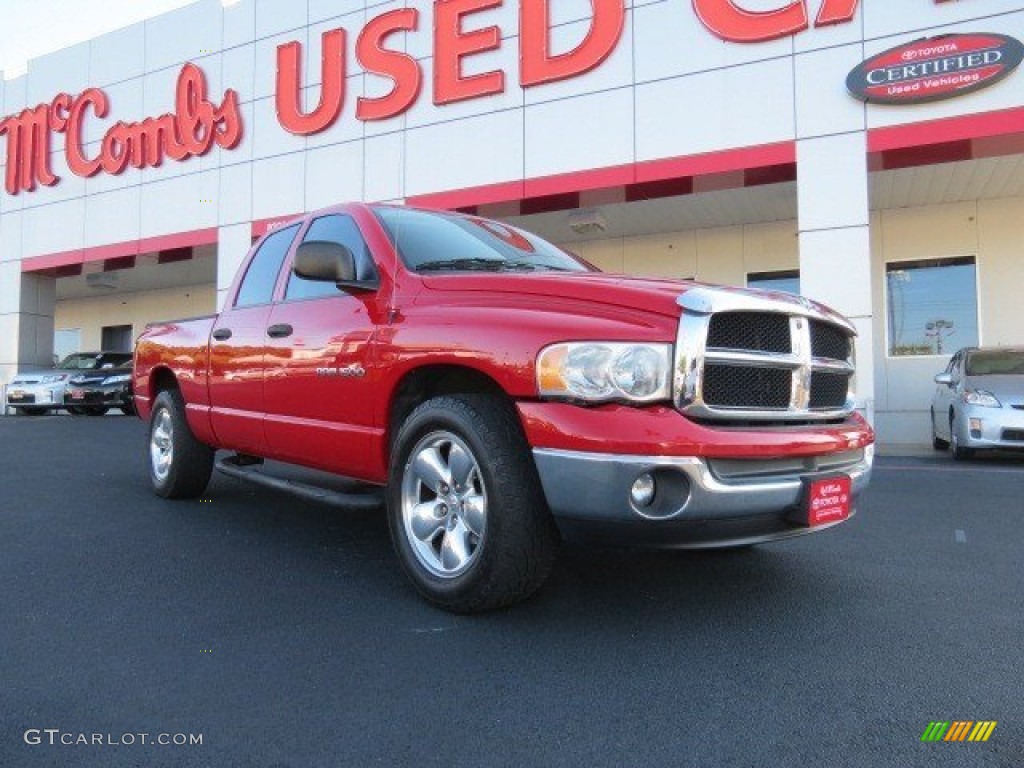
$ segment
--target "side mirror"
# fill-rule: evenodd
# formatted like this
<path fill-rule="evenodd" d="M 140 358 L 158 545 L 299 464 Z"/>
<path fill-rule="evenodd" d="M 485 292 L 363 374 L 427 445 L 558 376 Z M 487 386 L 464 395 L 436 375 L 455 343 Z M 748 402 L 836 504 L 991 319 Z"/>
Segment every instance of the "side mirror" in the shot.
<path fill-rule="evenodd" d="M 934 377 L 934 381 L 938 384 L 949 386 L 953 385 L 953 379 L 951 373 L 940 373 Z"/>
<path fill-rule="evenodd" d="M 349 283 L 355 281 L 355 261 L 352 252 L 345 246 L 335 242 L 321 241 L 307 241 L 298 246 L 292 270 L 296 275 L 305 279 L 324 282 Z"/>

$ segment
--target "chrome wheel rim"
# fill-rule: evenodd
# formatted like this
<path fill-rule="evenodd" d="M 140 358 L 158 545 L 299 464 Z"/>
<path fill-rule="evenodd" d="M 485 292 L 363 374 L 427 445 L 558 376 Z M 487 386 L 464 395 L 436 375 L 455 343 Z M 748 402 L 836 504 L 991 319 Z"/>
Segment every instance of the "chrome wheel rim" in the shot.
<path fill-rule="evenodd" d="M 487 496 L 479 465 L 468 445 L 455 434 L 445 431 L 435 431 L 421 438 L 411 452 L 403 472 L 401 492 L 401 510 L 405 535 L 418 561 L 433 576 L 446 579 L 455 578 L 468 570 L 478 558 L 486 532 Z"/>
<path fill-rule="evenodd" d="M 154 416 L 151 432 L 150 447 L 151 468 L 155 479 L 159 482 L 165 481 L 169 474 L 173 456 L 173 426 L 170 413 L 166 408 L 161 408 Z"/>

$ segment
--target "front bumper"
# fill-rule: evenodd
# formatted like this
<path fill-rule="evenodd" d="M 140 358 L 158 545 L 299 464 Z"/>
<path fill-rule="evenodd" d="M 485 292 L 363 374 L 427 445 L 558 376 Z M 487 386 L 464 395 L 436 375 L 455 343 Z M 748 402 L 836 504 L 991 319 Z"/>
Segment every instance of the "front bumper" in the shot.
<path fill-rule="evenodd" d="M 65 384 L 10 384 L 7 389 L 6 396 L 6 405 L 12 408 L 56 409 L 63 408 Z"/>
<path fill-rule="evenodd" d="M 129 405 L 131 401 L 131 397 L 128 385 L 118 384 L 105 387 L 97 386 L 78 387 L 69 384 L 64 394 L 64 405 L 68 407 L 83 406 L 98 406 L 121 407 Z"/>
<path fill-rule="evenodd" d="M 957 433 L 958 441 L 961 447 L 978 450 L 991 449 L 1024 451 L 1024 411 L 1008 407 L 995 408 L 962 404 L 953 425 Z M 971 421 L 976 422 L 980 429 L 971 429 Z"/>
<path fill-rule="evenodd" d="M 700 548 L 734 546 L 781 539 L 822 530 L 838 523 L 811 528 L 789 520 L 803 503 L 805 481 L 846 474 L 852 481 L 851 509 L 869 482 L 874 447 L 869 446 L 824 456 L 768 459 L 708 459 L 696 457 L 659 457 L 597 453 L 541 448 L 534 449 L 535 460 L 550 509 L 565 536 L 600 543 L 663 548 Z M 641 508 L 631 501 L 630 490 L 635 480 L 644 473 L 655 477 L 657 491 L 652 504 Z"/>

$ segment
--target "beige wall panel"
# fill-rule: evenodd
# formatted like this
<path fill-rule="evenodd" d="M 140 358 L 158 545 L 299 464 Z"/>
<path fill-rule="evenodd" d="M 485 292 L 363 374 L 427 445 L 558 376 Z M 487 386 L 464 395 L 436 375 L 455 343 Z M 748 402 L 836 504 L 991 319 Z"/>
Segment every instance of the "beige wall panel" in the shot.
<path fill-rule="evenodd" d="M 696 278 L 704 282 L 720 284 L 745 285 L 744 252 L 744 232 L 742 226 L 697 231 L 697 267 Z"/>
<path fill-rule="evenodd" d="M 101 327 L 132 324 L 134 337 L 142 332 L 146 324 L 151 322 L 212 313 L 216 308 L 216 287 L 211 284 L 125 294 L 112 294 L 94 297 L 59 301 L 56 305 L 55 329 L 70 329 L 77 328 L 81 330 L 82 351 L 99 350 L 101 342 Z"/>
<path fill-rule="evenodd" d="M 624 238 L 624 271 L 630 274 L 652 277 L 691 278 L 696 274 L 697 260 L 696 233 L 686 232 Z"/>
<path fill-rule="evenodd" d="M 978 245 L 976 222 L 977 212 L 977 202 L 967 202 L 919 208 L 882 211 L 881 218 L 882 247 L 886 262 L 969 255 L 976 253 Z"/>
<path fill-rule="evenodd" d="M 745 273 L 799 269 L 799 256 L 797 224 L 795 220 L 744 226 L 743 246 Z"/>
<path fill-rule="evenodd" d="M 571 243 L 564 246 L 569 251 L 577 254 L 593 264 L 603 271 L 611 273 L 620 273 L 624 272 L 623 249 L 623 238 L 614 238 L 612 239 Z"/>
<path fill-rule="evenodd" d="M 989 345 L 1024 345 L 1024 302 L 1021 297 L 1024 286 L 1024 197 L 999 200 L 979 201 L 978 208 L 979 251 L 981 255 L 979 270 L 979 288 L 982 336 L 982 343 Z"/>

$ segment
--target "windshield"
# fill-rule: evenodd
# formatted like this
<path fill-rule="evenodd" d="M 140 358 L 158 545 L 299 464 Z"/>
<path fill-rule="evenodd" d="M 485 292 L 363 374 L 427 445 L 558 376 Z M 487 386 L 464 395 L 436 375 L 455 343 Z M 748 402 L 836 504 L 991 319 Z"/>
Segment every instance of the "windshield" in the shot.
<path fill-rule="evenodd" d="M 420 273 L 439 271 L 569 271 L 576 272 L 595 271 L 561 249 L 532 234 L 505 224 L 473 216 L 385 207 L 374 209 L 407 268 Z"/>
<path fill-rule="evenodd" d="M 129 366 L 133 356 L 129 353 L 76 353 L 68 356 L 58 364 L 57 368 L 64 370 L 102 370 Z"/>
<path fill-rule="evenodd" d="M 966 376 L 977 376 L 1011 374 L 1024 374 L 1024 350 L 993 350 L 989 351 L 975 351 L 968 354 L 966 366 Z"/>

